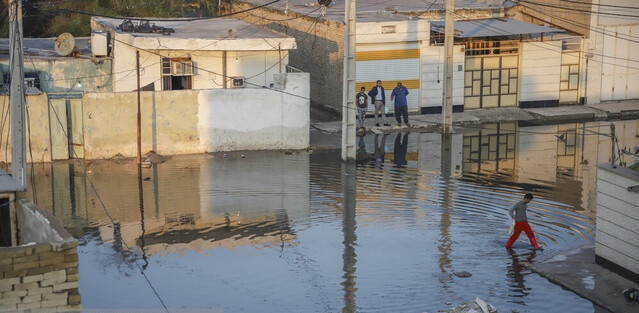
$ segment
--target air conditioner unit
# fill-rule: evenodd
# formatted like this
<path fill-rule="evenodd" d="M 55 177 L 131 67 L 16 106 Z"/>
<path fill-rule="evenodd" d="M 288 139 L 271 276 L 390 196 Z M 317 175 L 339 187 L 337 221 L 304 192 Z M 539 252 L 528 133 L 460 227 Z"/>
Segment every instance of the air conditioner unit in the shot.
<path fill-rule="evenodd" d="M 245 87 L 244 77 L 231 77 L 231 87 L 234 88 L 241 88 Z"/>
<path fill-rule="evenodd" d="M 172 73 L 170 74 L 177 76 L 188 76 L 193 75 L 193 68 L 192 61 L 172 61 Z"/>

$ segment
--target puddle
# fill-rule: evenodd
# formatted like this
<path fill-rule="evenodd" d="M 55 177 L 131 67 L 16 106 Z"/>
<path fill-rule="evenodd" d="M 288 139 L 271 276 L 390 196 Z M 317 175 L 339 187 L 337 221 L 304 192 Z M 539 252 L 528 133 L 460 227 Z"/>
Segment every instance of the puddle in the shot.
<path fill-rule="evenodd" d="M 520 127 L 517 123 L 490 124 L 449 135 L 426 133 L 371 135 L 359 139 L 358 163 L 342 163 L 339 150 L 316 150 L 311 153 L 255 152 L 178 156 L 151 168 L 143 169 L 140 177 L 134 160 L 123 162 L 97 160 L 84 165 L 74 162 L 35 164 L 26 196 L 36 201 L 38 206 L 55 214 L 75 237 L 80 239 L 80 291 L 85 309 L 208 309 L 229 312 L 437 312 L 479 297 L 503 312 L 595 311 L 593 304 L 527 270 L 522 264 L 541 261 L 593 242 L 596 205 L 596 164 L 610 160 L 609 122 Z M 528 191 L 536 197 L 529 205 L 529 222 L 545 250 L 532 252 L 524 235 L 515 243 L 513 254 L 504 249 L 510 221 L 506 210 Z M 637 121 L 615 121 L 620 148 L 639 146 Z M 623 155 L 626 162 L 633 163 L 632 156 Z"/>

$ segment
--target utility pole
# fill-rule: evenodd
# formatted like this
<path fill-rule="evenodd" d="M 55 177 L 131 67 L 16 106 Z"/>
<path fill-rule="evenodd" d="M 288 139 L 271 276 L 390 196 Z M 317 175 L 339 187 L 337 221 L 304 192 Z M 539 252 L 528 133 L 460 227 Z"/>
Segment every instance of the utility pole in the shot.
<path fill-rule="evenodd" d="M 356 120 L 355 91 L 356 61 L 355 57 L 356 51 L 356 0 L 346 0 L 345 5 L 345 25 L 344 48 L 344 62 L 342 114 L 342 161 L 353 160 L 356 158 L 356 131 L 355 124 Z"/>
<path fill-rule="evenodd" d="M 26 175 L 25 122 L 25 102 L 24 79 L 22 35 L 22 7 L 21 0 L 9 0 L 10 39 L 10 71 L 11 75 L 10 94 L 11 145 L 12 149 L 12 171 L 11 175 L 16 182 L 22 185 L 23 191 L 26 190 Z"/>
<path fill-rule="evenodd" d="M 612 168 L 616 168 L 616 158 L 615 147 L 616 141 L 615 130 L 615 126 L 612 122 L 610 125 L 611 133 L 611 160 Z"/>
<path fill-rule="evenodd" d="M 137 159 L 138 167 L 140 167 L 142 161 L 141 160 L 141 94 L 140 87 L 141 89 L 140 76 L 140 55 L 139 50 L 136 53 L 136 61 L 137 83 Z"/>
<path fill-rule="evenodd" d="M 452 133 L 452 118 L 453 96 L 453 61 L 454 27 L 454 20 L 455 4 L 454 0 L 446 0 L 445 25 L 445 69 L 444 73 L 445 77 L 444 82 L 444 90 L 442 112 L 442 129 L 444 133 Z"/>

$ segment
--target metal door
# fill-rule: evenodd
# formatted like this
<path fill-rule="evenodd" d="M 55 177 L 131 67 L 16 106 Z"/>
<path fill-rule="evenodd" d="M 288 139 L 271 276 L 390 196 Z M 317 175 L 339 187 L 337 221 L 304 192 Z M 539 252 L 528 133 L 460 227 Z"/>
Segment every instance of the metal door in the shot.
<path fill-rule="evenodd" d="M 515 54 L 500 56 L 466 56 L 466 65 L 464 83 L 464 105 L 465 109 L 469 109 L 517 106 L 517 92 L 519 72 L 518 68 L 519 62 L 519 57 Z"/>

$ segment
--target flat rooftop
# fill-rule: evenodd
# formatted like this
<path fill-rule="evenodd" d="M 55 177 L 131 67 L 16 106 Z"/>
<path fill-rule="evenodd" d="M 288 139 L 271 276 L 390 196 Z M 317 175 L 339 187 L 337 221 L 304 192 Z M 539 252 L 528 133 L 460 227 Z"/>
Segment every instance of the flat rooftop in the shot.
<path fill-rule="evenodd" d="M 218 39 L 222 38 L 229 39 L 281 39 L 288 38 L 288 36 L 236 19 L 218 18 L 196 19 L 166 19 L 134 18 L 122 19 L 99 17 L 95 17 L 91 19 L 115 31 L 119 34 L 128 34 L 135 37 L 161 37 L 183 39 Z M 149 21 L 149 24 L 159 27 L 169 28 L 175 31 L 167 35 L 159 33 L 127 32 L 120 29 L 120 25 L 126 20 L 130 20 L 136 25 L 143 21 Z"/>
<path fill-rule="evenodd" d="M 56 59 L 68 59 L 74 57 L 68 56 L 59 56 L 55 50 L 55 44 L 56 38 L 23 38 L 24 63 L 30 62 L 30 58 L 33 56 L 37 59 L 51 58 Z M 79 57 L 92 57 L 90 42 L 88 37 L 75 37 L 75 46 L 79 51 Z M 0 38 L 0 60 L 8 60 L 9 58 L 10 42 L 8 38 Z"/>
<path fill-rule="evenodd" d="M 403 15 L 393 14 L 397 12 L 404 13 L 416 12 L 414 13 L 445 11 L 446 0 L 395 0 L 391 1 L 385 0 L 366 0 L 366 2 L 356 2 L 356 9 L 359 22 L 379 22 L 393 20 L 409 19 L 409 17 L 403 17 Z M 323 10 L 317 1 L 310 0 L 294 0 L 282 1 L 282 0 L 266 6 L 266 8 L 282 11 L 286 10 L 305 15 L 314 18 L 322 18 L 322 14 Z M 494 9 L 506 6 L 509 7 L 514 5 L 511 1 L 505 0 L 456 0 L 455 5 L 456 9 Z M 325 9 L 324 19 L 343 22 L 344 16 L 345 0 L 333 0 L 331 4 Z M 240 0 L 243 2 L 258 6 L 268 4 L 274 0 Z"/>

